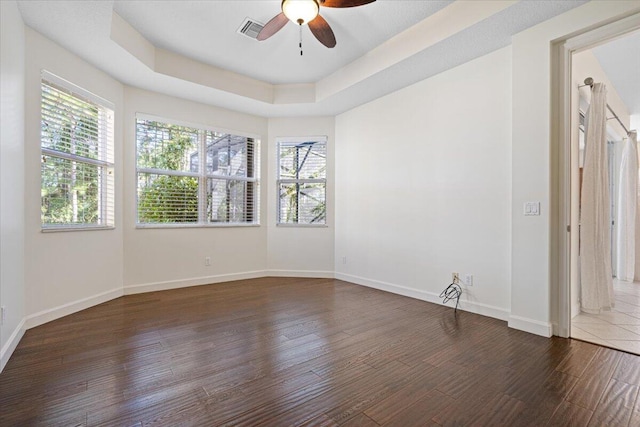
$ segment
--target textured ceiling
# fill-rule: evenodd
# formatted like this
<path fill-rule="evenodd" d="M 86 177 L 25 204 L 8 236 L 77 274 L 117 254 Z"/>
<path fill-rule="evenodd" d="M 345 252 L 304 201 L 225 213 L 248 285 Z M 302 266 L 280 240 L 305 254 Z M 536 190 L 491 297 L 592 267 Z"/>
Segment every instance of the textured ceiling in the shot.
<path fill-rule="evenodd" d="M 621 98 L 629 110 L 631 115 L 640 115 L 640 30 L 633 33 L 601 45 L 592 50 L 603 70 L 615 88 Z"/>
<path fill-rule="evenodd" d="M 466 1 L 380 0 L 368 5 L 351 9 L 320 9 L 332 27 L 339 42 L 335 49 L 327 49 L 315 40 L 307 28 L 303 28 L 304 57 L 300 57 L 297 42 L 299 36 L 295 25 L 290 24 L 266 42 L 258 42 L 236 32 L 246 16 L 265 23 L 278 12 L 280 0 L 230 1 L 18 1 L 19 7 L 26 24 L 125 84 L 200 102 L 267 117 L 279 116 L 334 115 L 510 44 L 512 35 L 582 4 L 586 0 L 542 1 Z M 134 37 L 114 37 L 112 22 L 119 16 Z M 150 58 L 156 57 L 155 66 L 133 52 L 144 45 Z M 124 46 L 132 40 L 143 40 L 137 47 Z M 248 92 L 256 88 L 263 94 L 255 97 Z M 185 73 L 198 74 L 197 78 L 189 78 Z M 166 58 L 159 66 L 159 58 Z M 306 83 L 296 87 L 292 83 Z"/>

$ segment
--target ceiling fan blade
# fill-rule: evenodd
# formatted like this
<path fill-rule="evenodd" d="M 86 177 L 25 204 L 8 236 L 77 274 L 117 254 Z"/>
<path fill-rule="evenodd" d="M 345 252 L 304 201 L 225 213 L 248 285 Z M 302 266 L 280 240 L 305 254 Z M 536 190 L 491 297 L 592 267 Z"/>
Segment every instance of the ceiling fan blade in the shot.
<path fill-rule="evenodd" d="M 311 31 L 316 38 L 324 45 L 329 48 L 335 47 L 336 43 L 335 36 L 331 28 L 327 22 L 322 16 L 318 15 L 315 19 L 311 21 L 308 25 Z"/>
<path fill-rule="evenodd" d="M 344 8 L 360 6 L 368 4 L 373 2 L 377 0 L 320 0 L 320 3 L 322 6 L 336 8 Z"/>
<path fill-rule="evenodd" d="M 261 41 L 265 40 L 269 38 L 279 31 L 289 20 L 282 12 L 269 21 L 262 29 L 257 36 L 257 40 Z"/>

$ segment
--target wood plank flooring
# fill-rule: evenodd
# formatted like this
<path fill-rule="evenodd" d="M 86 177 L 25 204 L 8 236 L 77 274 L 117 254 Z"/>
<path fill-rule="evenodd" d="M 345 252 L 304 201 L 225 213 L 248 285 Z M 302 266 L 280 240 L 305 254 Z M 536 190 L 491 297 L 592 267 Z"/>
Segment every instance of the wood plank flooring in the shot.
<path fill-rule="evenodd" d="M 588 426 L 640 426 L 640 357 L 579 341 L 556 338 L 548 339 L 509 329 L 504 322 L 464 312 L 454 315 L 453 309 L 329 279 L 266 278 L 123 297 L 27 331 L 0 378 L 0 426 L 9 426 L 379 426 Z"/>

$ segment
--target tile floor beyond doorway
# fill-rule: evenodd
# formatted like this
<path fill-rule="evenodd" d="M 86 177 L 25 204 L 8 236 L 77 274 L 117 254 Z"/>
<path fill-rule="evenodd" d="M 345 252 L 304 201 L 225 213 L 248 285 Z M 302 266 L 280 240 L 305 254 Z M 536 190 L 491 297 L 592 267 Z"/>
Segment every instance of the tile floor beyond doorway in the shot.
<path fill-rule="evenodd" d="M 612 311 L 596 315 L 581 313 L 572 319 L 571 330 L 571 336 L 574 338 L 622 350 L 640 355 L 640 282 L 625 282 L 614 280 L 615 306 Z"/>

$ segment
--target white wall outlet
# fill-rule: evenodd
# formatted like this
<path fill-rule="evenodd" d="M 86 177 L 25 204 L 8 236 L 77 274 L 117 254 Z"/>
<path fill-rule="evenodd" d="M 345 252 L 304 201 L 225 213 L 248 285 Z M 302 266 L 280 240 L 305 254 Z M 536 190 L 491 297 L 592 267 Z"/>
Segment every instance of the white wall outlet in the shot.
<path fill-rule="evenodd" d="M 465 274 L 464 277 L 464 284 L 467 286 L 473 286 L 473 275 L 471 274 Z"/>
<path fill-rule="evenodd" d="M 346 256 L 342 258 L 342 263 L 346 265 L 347 264 L 347 260 Z"/>
<path fill-rule="evenodd" d="M 211 258 L 209 257 L 205 257 L 205 266 L 211 266 Z"/>

